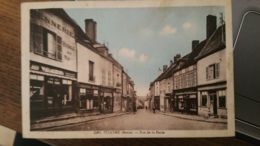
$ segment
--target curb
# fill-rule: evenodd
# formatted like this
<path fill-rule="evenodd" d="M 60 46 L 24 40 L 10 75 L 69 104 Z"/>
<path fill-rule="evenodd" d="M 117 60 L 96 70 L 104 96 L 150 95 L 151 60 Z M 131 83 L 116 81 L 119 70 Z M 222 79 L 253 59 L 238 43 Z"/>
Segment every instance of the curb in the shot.
<path fill-rule="evenodd" d="M 55 126 L 56 125 L 47 127 L 39 128 L 35 128 L 29 130 L 33 131 L 45 130 L 49 129 L 47 130 L 60 127 L 65 126 L 73 125 L 78 124 L 86 123 L 98 120 L 104 119 L 111 118 L 127 114 L 131 114 L 129 112 L 128 113 L 124 113 L 116 115 L 106 117 L 102 117 L 94 119 L 87 120 L 78 122 L 69 123 L 61 125 Z"/>
<path fill-rule="evenodd" d="M 51 122 L 57 121 L 66 120 L 74 118 L 81 117 L 78 115 L 74 115 L 76 116 L 65 117 L 56 119 L 52 119 L 39 121 L 34 121 L 30 123 L 32 124 L 37 124 Z"/>
<path fill-rule="evenodd" d="M 167 114 L 160 112 L 159 113 L 164 115 L 178 118 L 182 119 L 189 120 L 197 121 L 210 123 L 214 123 L 227 124 L 227 122 L 223 122 L 219 121 L 221 122 L 217 121 L 209 121 L 197 119 L 194 119 L 183 117 L 173 115 Z"/>

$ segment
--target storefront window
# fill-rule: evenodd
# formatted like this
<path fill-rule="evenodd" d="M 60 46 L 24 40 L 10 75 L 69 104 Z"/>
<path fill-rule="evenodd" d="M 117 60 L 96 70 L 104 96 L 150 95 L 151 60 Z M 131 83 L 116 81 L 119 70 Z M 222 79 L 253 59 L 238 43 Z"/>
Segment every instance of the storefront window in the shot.
<path fill-rule="evenodd" d="M 30 83 L 30 95 L 31 107 L 34 108 L 40 108 L 44 106 L 44 93 L 43 95 L 44 91 L 43 93 L 44 90 L 43 81 L 37 80 L 31 80 Z M 37 78 L 37 75 L 34 76 Z"/>
<path fill-rule="evenodd" d="M 207 106 L 207 96 L 206 95 L 202 95 L 202 106 Z"/>
<path fill-rule="evenodd" d="M 222 90 L 218 92 L 219 96 L 219 107 L 221 108 L 225 108 L 226 106 L 226 95 L 225 90 Z"/>
<path fill-rule="evenodd" d="M 100 108 L 99 107 L 98 94 L 98 90 L 94 90 L 93 104 L 93 108 L 96 109 Z"/>

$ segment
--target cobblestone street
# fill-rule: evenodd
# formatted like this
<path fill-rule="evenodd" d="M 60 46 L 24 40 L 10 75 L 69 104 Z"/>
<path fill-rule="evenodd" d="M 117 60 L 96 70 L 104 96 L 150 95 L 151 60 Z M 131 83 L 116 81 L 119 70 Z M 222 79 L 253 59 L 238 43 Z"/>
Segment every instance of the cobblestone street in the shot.
<path fill-rule="evenodd" d="M 71 131 L 92 130 L 220 130 L 225 129 L 227 128 L 227 124 L 221 123 L 216 123 L 199 121 L 184 119 L 166 115 L 164 115 L 157 111 L 154 115 L 150 110 L 140 109 L 142 110 L 138 110 L 136 114 L 128 114 L 120 116 L 93 121 L 85 123 L 59 127 L 52 129 L 53 130 L 57 131 L 62 130 L 60 131 L 67 130 Z"/>

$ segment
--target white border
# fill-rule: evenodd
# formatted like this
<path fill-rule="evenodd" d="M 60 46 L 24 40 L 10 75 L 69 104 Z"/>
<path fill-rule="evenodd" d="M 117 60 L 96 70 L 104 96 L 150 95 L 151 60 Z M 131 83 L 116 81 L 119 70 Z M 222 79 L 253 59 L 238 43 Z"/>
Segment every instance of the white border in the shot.
<path fill-rule="evenodd" d="M 22 36 L 21 40 L 22 44 L 21 54 L 22 70 L 22 125 L 23 137 L 30 138 L 149 138 L 153 137 L 160 138 L 185 137 L 227 137 L 235 135 L 234 106 L 234 90 L 233 67 L 232 23 L 231 0 L 162 0 L 154 1 L 142 0 L 140 1 L 105 1 L 63 2 L 46 2 L 26 3 L 22 3 L 21 8 L 21 24 Z M 227 130 L 158 130 L 159 131 L 164 131 L 165 134 L 107 134 L 96 134 L 92 131 L 30 131 L 30 110 L 28 105 L 29 101 L 29 81 L 29 50 L 29 41 L 29 17 L 30 15 L 29 10 L 32 9 L 55 8 L 124 8 L 135 8 L 158 7 L 182 7 L 185 6 L 225 6 L 226 37 L 226 61 L 227 83 L 227 112 L 228 118 L 227 123 Z M 139 132 L 140 130 L 132 130 L 135 132 Z M 140 131 L 153 131 L 151 130 L 142 130 Z"/>

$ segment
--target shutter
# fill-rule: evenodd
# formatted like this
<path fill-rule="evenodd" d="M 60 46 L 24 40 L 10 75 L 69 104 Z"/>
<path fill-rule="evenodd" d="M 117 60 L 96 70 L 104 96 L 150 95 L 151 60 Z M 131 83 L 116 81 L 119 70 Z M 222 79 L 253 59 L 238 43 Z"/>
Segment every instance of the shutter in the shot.
<path fill-rule="evenodd" d="M 60 36 L 56 36 L 56 40 L 57 50 L 55 51 L 57 51 L 56 55 L 56 59 L 58 60 L 62 60 L 62 47 L 61 43 L 62 41 Z"/>
<path fill-rule="evenodd" d="M 206 79 L 208 80 L 209 79 L 208 75 L 210 74 L 208 74 L 209 68 L 210 67 L 206 67 Z"/>
<path fill-rule="evenodd" d="M 30 23 L 30 52 L 33 52 L 34 48 L 34 28 L 35 30 L 34 26 L 35 27 L 33 23 Z"/>
<path fill-rule="evenodd" d="M 33 25 L 34 33 L 34 49 L 35 53 L 42 55 L 43 55 L 43 39 L 42 35 L 43 37 L 42 27 L 35 24 Z"/>
<path fill-rule="evenodd" d="M 219 76 L 219 63 L 216 63 L 215 66 L 215 78 L 218 78 Z"/>

